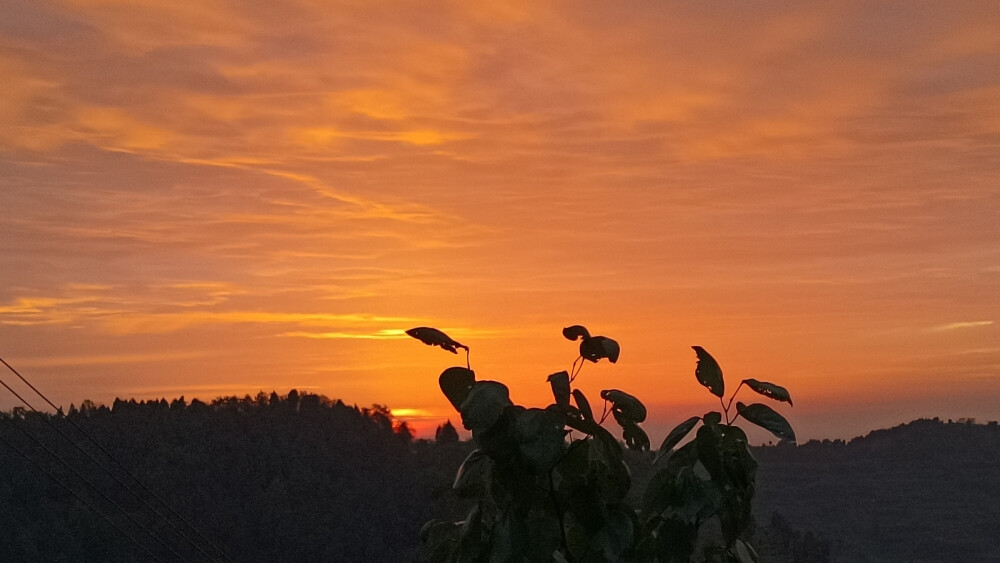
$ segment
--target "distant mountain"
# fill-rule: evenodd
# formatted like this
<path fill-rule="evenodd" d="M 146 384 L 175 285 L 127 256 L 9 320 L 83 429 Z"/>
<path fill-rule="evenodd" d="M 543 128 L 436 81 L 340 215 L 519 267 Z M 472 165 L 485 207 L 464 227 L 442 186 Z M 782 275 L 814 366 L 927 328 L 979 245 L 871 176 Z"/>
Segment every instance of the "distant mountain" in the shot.
<path fill-rule="evenodd" d="M 948 421 L 922 419 L 887 430 L 878 430 L 850 441 L 812 441 L 799 446 L 774 446 L 753 449 L 759 463 L 755 512 L 759 521 L 766 521 L 775 511 L 800 529 L 809 530 L 830 544 L 833 562 L 912 562 L 1000 561 L 1000 427 L 994 422 L 979 425 L 970 420 Z"/>

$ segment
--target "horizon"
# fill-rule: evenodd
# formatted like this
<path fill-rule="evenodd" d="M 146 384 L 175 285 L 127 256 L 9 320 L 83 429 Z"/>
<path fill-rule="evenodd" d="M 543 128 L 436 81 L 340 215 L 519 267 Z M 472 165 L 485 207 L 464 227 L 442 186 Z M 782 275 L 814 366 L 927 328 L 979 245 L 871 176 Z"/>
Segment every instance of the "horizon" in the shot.
<path fill-rule="evenodd" d="M 731 384 L 750 377 L 787 387 L 796 406 L 777 405 L 800 439 L 842 438 L 920 418 L 997 420 L 1000 410 L 1000 3 L 968 1 L 955 4 L 611 5 L 600 3 L 311 3 L 252 4 L 12 0 L 0 28 L 0 197 L 0 354 L 58 404 L 130 398 L 252 396 L 261 390 L 301 389 L 364 405 L 385 404 L 418 420 L 459 420 L 436 384 L 441 370 L 465 361 L 409 339 L 405 329 L 436 326 L 472 349 L 471 364 L 479 377 L 507 383 L 516 401 L 542 407 L 552 401 L 546 375 L 569 368 L 578 351 L 559 331 L 578 323 L 621 343 L 621 361 L 584 366 L 578 385 L 591 397 L 615 387 L 645 402 L 654 445 L 673 424 L 717 407 L 694 379 L 694 344 L 712 352 Z M 0 410 L 18 406 L 4 390 Z"/>
<path fill-rule="evenodd" d="M 283 393 L 273 389 L 269 392 L 262 389 L 257 392 L 240 395 L 221 395 L 209 398 L 179 396 L 171 397 L 164 396 L 145 399 L 137 399 L 133 397 L 116 397 L 108 403 L 87 399 L 71 402 L 69 406 L 57 405 L 64 415 L 81 408 L 85 402 L 90 402 L 96 408 L 106 407 L 112 411 L 116 402 L 165 402 L 169 404 L 179 400 L 189 407 L 195 400 L 207 405 L 227 399 L 256 400 L 262 395 L 269 397 L 274 394 L 285 400 L 291 391 L 296 391 L 300 396 L 315 395 L 324 400 L 363 410 L 386 408 L 390 412 L 393 426 L 406 422 L 415 439 L 431 440 L 435 439 L 435 431 L 447 422 L 452 424 L 462 440 L 472 440 L 471 432 L 463 428 L 460 413 L 453 411 L 449 417 L 443 418 L 423 413 L 415 413 L 410 409 L 393 409 L 388 405 L 377 403 L 362 405 L 343 398 L 301 389 L 291 389 Z M 995 419 L 982 420 L 971 417 L 947 418 L 922 416 L 908 420 L 876 427 L 848 436 L 814 436 L 807 439 L 799 439 L 791 443 L 795 445 L 803 445 L 810 442 L 821 442 L 841 440 L 847 443 L 867 436 L 876 431 L 889 430 L 923 421 L 940 422 L 946 424 L 968 424 L 986 426 L 994 426 L 999 422 Z M 747 432 L 751 446 L 761 446 L 774 445 L 775 436 L 759 427 L 745 420 L 737 422 Z M 651 417 L 651 421 L 641 425 L 651 438 L 651 450 L 656 452 L 659 444 L 672 427 Z M 609 421 L 605 426 L 615 434 L 619 429 Z M 37 412 L 54 414 L 51 408 L 41 408 Z M 28 413 L 37 408 L 32 403 L 25 409 Z M 9 414 L 13 409 L 0 411 Z M 24 404 L 14 405 L 24 408 Z"/>

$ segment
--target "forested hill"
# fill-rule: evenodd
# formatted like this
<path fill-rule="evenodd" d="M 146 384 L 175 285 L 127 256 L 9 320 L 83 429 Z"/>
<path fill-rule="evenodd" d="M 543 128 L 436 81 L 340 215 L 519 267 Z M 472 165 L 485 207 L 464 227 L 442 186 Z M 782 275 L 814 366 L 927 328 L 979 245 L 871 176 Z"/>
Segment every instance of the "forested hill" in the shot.
<path fill-rule="evenodd" d="M 448 427 L 436 441 L 414 441 L 405 427 L 394 427 L 385 407 L 357 408 L 315 395 L 293 393 L 201 401 L 117 401 L 108 408 L 87 402 L 63 416 L 39 415 L 18 410 L 0 417 L 0 561 L 224 561 L 211 544 L 222 548 L 232 561 L 416 561 L 420 526 L 432 518 L 462 519 L 464 511 L 450 489 L 456 470 L 472 448 Z M 798 447 L 754 448 L 759 461 L 756 546 L 773 561 L 853 561 L 1000 561 L 1000 433 L 997 426 L 920 421 L 845 442 L 811 442 Z M 649 473 L 650 456 L 629 455 L 637 486 Z M 155 497 L 131 479 L 136 476 L 154 492 Z M 157 497 L 166 501 L 181 517 L 160 504 Z M 77 426 L 102 446 L 89 443 Z M 101 447 L 125 467 L 118 468 Z"/>
<path fill-rule="evenodd" d="M 63 417 L 49 417 L 18 411 L 0 421 L 0 561 L 151 561 L 150 552 L 164 561 L 207 561 L 207 557 L 177 533 L 175 526 L 207 553 L 223 558 L 129 477 L 135 475 L 234 561 L 415 561 L 420 527 L 427 519 L 454 511 L 446 491 L 468 448 L 455 437 L 443 444 L 412 441 L 405 427 L 394 429 L 384 408 L 361 409 L 317 396 L 292 391 L 287 395 L 220 399 L 208 404 L 198 401 L 116 401 L 110 408 L 86 402 Z M 87 508 L 85 504 L 44 473 L 49 472 L 123 529 L 124 535 Z M 129 471 L 123 471 L 78 433 L 75 422 Z M 87 458 L 89 454 L 111 470 L 112 478 Z M 150 506 L 135 498 L 116 478 L 135 490 Z M 74 448 L 59 432 L 74 439 L 88 455 Z M 80 477 L 94 484 L 108 499 L 85 486 Z M 67 463 L 64 467 L 46 449 Z M 13 447 L 38 464 L 37 468 Z"/>
<path fill-rule="evenodd" d="M 917 562 L 1000 561 L 1000 428 L 995 421 L 979 425 L 968 419 L 959 422 L 923 419 L 886 430 L 878 430 L 850 441 L 812 441 L 797 447 L 769 447 L 753 449 L 759 463 L 756 511 L 759 520 L 776 511 L 800 528 L 812 531 L 830 544 L 833 561 L 856 562 Z"/>

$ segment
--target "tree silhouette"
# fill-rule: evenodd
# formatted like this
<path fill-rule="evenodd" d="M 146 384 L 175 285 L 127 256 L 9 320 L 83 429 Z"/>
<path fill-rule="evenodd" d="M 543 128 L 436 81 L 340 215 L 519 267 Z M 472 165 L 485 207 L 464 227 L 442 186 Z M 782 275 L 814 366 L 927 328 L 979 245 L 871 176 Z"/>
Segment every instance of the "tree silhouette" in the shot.
<path fill-rule="evenodd" d="M 450 419 L 442 425 L 438 426 L 435 432 L 435 441 L 441 444 L 457 443 L 459 440 L 459 436 L 454 426 L 452 425 Z"/>

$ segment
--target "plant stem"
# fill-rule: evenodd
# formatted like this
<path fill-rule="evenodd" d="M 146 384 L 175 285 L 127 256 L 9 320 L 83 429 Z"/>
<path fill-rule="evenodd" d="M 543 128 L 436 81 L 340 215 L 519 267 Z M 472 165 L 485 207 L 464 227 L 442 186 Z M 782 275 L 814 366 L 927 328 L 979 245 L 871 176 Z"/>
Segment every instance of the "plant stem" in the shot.
<path fill-rule="evenodd" d="M 744 384 L 741 380 L 740 384 L 737 388 L 732 395 L 729 400 L 728 405 L 724 405 L 724 409 L 726 413 L 727 425 L 728 425 L 735 421 L 737 417 L 733 417 L 732 421 L 729 420 L 728 412 L 732 405 L 732 403 L 738 393 Z M 720 402 L 723 400 L 720 396 Z"/>
<path fill-rule="evenodd" d="M 574 361 L 571 367 L 570 373 L 570 377 L 569 382 L 572 383 L 582 369 L 583 363 L 583 355 L 579 355 Z M 579 361 L 579 366 L 577 365 Z"/>

